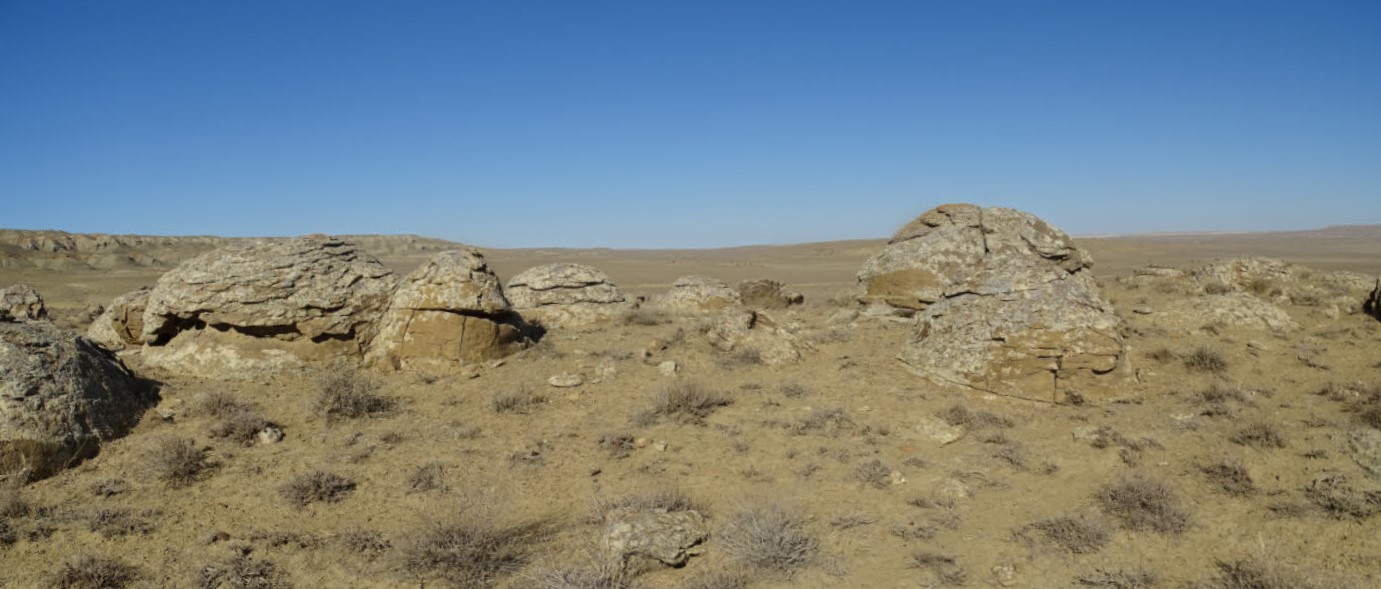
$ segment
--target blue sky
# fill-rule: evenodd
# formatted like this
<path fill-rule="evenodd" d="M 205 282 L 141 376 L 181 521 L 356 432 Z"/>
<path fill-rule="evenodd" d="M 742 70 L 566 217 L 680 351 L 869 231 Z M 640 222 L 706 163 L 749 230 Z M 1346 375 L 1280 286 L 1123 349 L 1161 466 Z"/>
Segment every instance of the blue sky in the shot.
<path fill-rule="evenodd" d="M 1381 222 L 1381 2 L 1042 2 L 585 1 L 573 2 L 129 1 L 0 0 L 0 226 L 77 231 L 182 234 L 418 233 L 489 246 L 696 247 L 882 237 L 936 203 L 963 201 L 1028 209 L 1074 234 L 1207 230 L 1263 230 Z"/>

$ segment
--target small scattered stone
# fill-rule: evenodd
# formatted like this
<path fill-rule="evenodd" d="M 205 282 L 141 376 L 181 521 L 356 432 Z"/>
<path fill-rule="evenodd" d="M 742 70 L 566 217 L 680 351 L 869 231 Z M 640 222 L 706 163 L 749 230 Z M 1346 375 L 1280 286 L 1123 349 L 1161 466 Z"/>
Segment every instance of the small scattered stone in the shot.
<path fill-rule="evenodd" d="M 1247 347 L 1253 349 L 1263 351 L 1269 351 L 1271 348 L 1265 344 L 1259 341 L 1252 340 L 1247 342 Z"/>
<path fill-rule="evenodd" d="M 960 439 L 965 435 L 966 431 L 962 426 L 954 426 L 936 417 L 927 415 L 920 418 L 914 429 L 919 434 L 943 446 L 954 442 Z"/>
<path fill-rule="evenodd" d="M 260 444 L 268 445 L 280 442 L 284 439 L 284 433 L 282 429 L 273 425 L 269 425 L 260 430 L 256 435 Z"/>
<path fill-rule="evenodd" d="M 889 481 L 891 485 L 895 486 L 905 484 L 906 479 L 902 473 L 894 470 L 889 475 Z"/>
<path fill-rule="evenodd" d="M 1145 306 L 1139 306 L 1132 309 L 1134 313 L 1142 315 L 1150 315 L 1154 313 L 1151 307 Z"/>
<path fill-rule="evenodd" d="M 550 386 L 562 388 L 578 387 L 584 383 L 584 379 L 578 374 L 566 372 L 561 374 L 550 377 L 547 381 Z"/>
<path fill-rule="evenodd" d="M 653 448 L 660 452 L 665 452 L 668 448 L 668 442 L 661 440 L 659 440 L 653 443 Z"/>
<path fill-rule="evenodd" d="M 661 374 L 667 376 L 674 376 L 679 370 L 679 365 L 673 361 L 665 361 L 658 364 L 658 369 Z"/>
<path fill-rule="evenodd" d="M 994 575 L 996 582 L 1003 587 L 1009 587 L 1017 584 L 1017 574 L 1015 565 L 1004 563 L 993 567 L 992 571 Z"/>

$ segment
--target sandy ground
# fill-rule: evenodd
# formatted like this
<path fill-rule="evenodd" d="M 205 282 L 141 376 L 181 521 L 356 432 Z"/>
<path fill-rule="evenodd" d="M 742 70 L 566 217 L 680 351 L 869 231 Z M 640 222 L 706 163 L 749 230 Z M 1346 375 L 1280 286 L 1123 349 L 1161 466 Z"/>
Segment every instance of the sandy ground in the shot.
<path fill-rule="evenodd" d="M 118 557 L 138 569 L 132 587 L 216 587 L 203 573 L 239 555 L 273 570 L 224 587 L 448 587 L 411 549 L 431 526 L 471 512 L 494 522 L 547 522 L 547 528 L 493 584 L 500 587 L 596 587 L 609 585 L 543 583 L 545 570 L 585 564 L 601 533 L 594 515 L 601 503 L 676 488 L 711 516 L 707 551 L 681 568 L 653 568 L 635 580 L 647 587 L 734 587 L 722 571 L 745 569 L 750 587 L 1295 587 L 1311 585 L 1217 585 L 1222 564 L 1246 560 L 1329 587 L 1381 587 L 1381 517 L 1354 517 L 1320 505 L 1307 490 L 1320 475 L 1337 474 L 1381 506 L 1381 485 L 1348 456 L 1348 437 L 1363 427 L 1353 406 L 1381 384 L 1381 322 L 1357 313 L 1332 317 L 1319 307 L 1284 307 L 1302 328 L 1293 332 L 1229 329 L 1178 334 L 1128 309 L 1165 306 L 1171 294 L 1126 286 L 1115 279 L 1146 263 L 1177 265 L 1228 255 L 1270 255 L 1321 269 L 1381 274 L 1381 239 L 1376 236 L 1272 235 L 1079 239 L 1095 256 L 1099 282 L 1126 318 L 1139 379 L 1124 402 L 1099 406 L 1050 406 L 940 387 L 907 373 L 893 357 L 911 333 L 908 324 L 885 321 L 829 322 L 860 263 L 883 243 L 879 240 L 702 251 L 499 250 L 485 252 L 503 279 L 540 262 L 576 261 L 597 266 L 633 295 L 656 295 L 680 275 L 779 279 L 807 294 L 808 303 L 776 315 L 815 347 L 804 363 L 776 370 L 708 347 L 695 320 L 550 332 L 542 343 L 472 377 L 373 376 L 398 407 L 385 415 L 332 421 L 312 411 L 320 376 L 306 373 L 237 383 L 162 373 L 162 400 L 132 435 L 109 444 L 97 458 L 20 491 L 30 509 L 10 520 L 16 541 L 0 547 L 0 587 L 43 587 L 66 560 L 88 553 Z M 784 505 L 818 544 L 805 565 L 790 571 L 748 569 L 721 540 L 732 535 L 739 511 L 758 505 Z M 0 285 L 24 281 L 39 288 L 59 317 L 157 279 L 158 270 L 54 271 L 0 269 Z M 1135 476 L 1164 483 L 1188 523 L 1181 531 L 1159 532 L 1126 525 L 1098 497 L 1104 486 Z M 243 446 L 211 435 L 216 419 L 197 412 L 199 398 L 220 392 L 256 407 L 287 434 L 278 444 Z M 654 394 L 679 380 L 722 394 L 731 402 L 699 420 L 638 420 Z M 152 449 L 168 436 L 190 436 L 215 465 L 189 486 L 170 486 L 151 475 Z M 340 500 L 295 507 L 279 491 L 289 480 L 319 468 L 356 483 Z M 1070 551 L 1029 524 L 1067 515 L 1085 515 L 1107 542 Z M 964 437 L 943 445 L 917 431 L 917 424 L 940 414 L 963 421 L 968 411 Z M 1226 462 L 1244 467 L 1252 488 L 1230 492 L 1204 468 Z M 1181 359 L 1202 346 L 1227 361 L 1221 370 L 1195 371 Z M 433 462 L 442 470 L 435 489 L 414 489 L 415 470 Z M 519 412 L 496 412 L 493 399 L 522 393 L 536 400 Z M 590 382 L 576 389 L 551 388 L 547 376 L 578 371 Z M 1262 423 L 1284 443 L 1255 444 L 1242 430 Z M 392 256 L 383 261 L 402 273 L 426 256 Z M 1232 391 L 1218 408 L 1202 403 L 1213 388 Z M 656 364 L 668 359 L 682 366 L 675 379 L 659 374 Z M 125 489 L 106 496 L 95 487 Z"/>

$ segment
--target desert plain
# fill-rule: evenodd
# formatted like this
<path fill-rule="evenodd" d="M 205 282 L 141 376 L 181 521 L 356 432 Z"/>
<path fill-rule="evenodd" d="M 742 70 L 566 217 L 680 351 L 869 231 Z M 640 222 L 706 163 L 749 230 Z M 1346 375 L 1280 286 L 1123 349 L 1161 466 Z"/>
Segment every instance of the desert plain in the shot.
<path fill-rule="evenodd" d="M 1290 295 L 1304 284 L 1340 272 L 1373 285 L 1381 271 L 1381 226 L 1354 226 L 1295 232 L 1074 238 L 1092 258 L 1091 276 L 1120 319 L 1129 373 L 1113 394 L 1052 404 L 926 379 L 897 359 L 918 331 L 914 317 L 866 313 L 854 295 L 859 267 L 886 245 L 885 239 L 705 250 L 479 249 L 501 282 L 544 263 L 579 263 L 599 269 L 632 301 L 654 301 L 684 275 L 712 276 L 730 285 L 766 277 L 802 294 L 805 302 L 760 310 L 799 345 L 800 358 L 779 364 L 707 342 L 717 313 L 678 315 L 636 310 L 585 327 L 551 328 L 510 354 L 441 373 L 318 365 L 274 373 L 198 374 L 144 366 L 137 347 L 119 352 L 122 362 L 157 391 L 132 430 L 49 477 L 7 473 L 0 511 L 0 587 L 358 587 L 727 588 L 731 587 L 1328 588 L 1381 586 L 1381 321 L 1363 312 L 1364 292 L 1325 289 L 1327 297 Z M 22 247 L 61 233 L 5 231 L 0 242 L 0 287 L 25 283 L 41 293 L 51 322 L 84 334 L 98 305 L 155 282 L 178 264 L 229 243 L 219 238 L 149 239 L 96 252 Z M 646 553 L 610 560 L 613 513 L 651 513 L 663 518 L 675 519 L 671 565 Z M 347 236 L 399 277 L 460 244 L 411 236 Z M 1278 259 L 1292 269 L 1277 282 L 1265 279 L 1205 289 L 1193 270 L 1243 257 Z M 1245 297 L 1280 310 L 1279 322 L 1210 313 Z M 333 412 L 321 400 L 335 386 L 364 395 L 364 405 Z M 241 417 L 256 424 L 248 436 L 234 428 Z"/>

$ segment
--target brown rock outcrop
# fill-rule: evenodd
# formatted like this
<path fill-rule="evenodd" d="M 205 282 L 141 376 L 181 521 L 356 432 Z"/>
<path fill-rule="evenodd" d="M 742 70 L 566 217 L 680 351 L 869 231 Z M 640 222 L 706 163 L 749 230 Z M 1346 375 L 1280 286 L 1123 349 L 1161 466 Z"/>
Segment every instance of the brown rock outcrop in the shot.
<path fill-rule="evenodd" d="M 569 263 L 559 263 L 539 266 L 523 271 L 510 280 L 504 292 L 514 309 L 526 319 L 536 320 L 545 326 L 567 328 L 591 325 L 623 315 L 630 308 L 624 296 L 607 275 L 588 265 Z"/>

